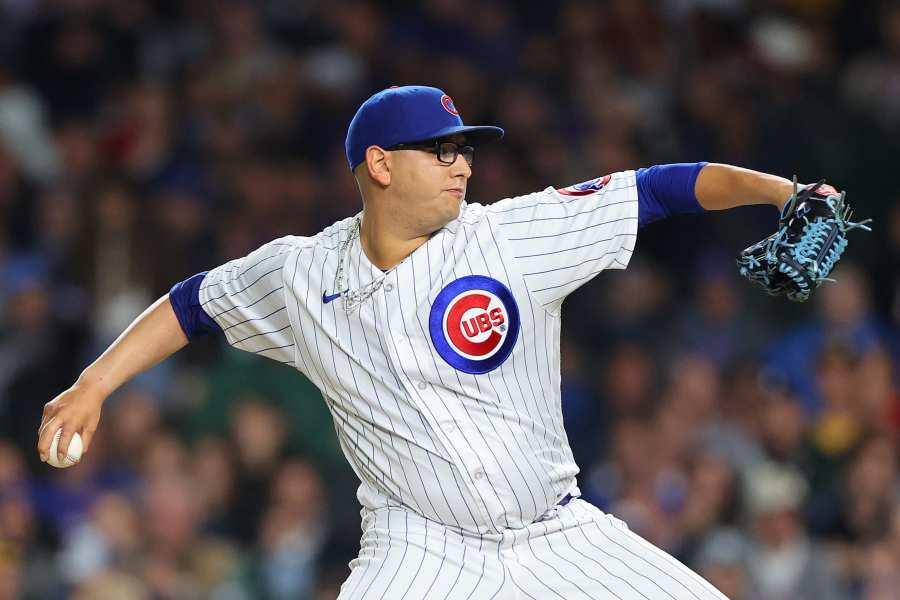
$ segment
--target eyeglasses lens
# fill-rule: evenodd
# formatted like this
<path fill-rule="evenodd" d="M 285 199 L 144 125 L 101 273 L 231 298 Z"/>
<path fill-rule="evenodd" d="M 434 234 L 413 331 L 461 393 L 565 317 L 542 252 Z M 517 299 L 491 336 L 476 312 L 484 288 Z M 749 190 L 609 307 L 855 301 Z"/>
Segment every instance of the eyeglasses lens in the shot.
<path fill-rule="evenodd" d="M 451 142 L 446 142 L 438 144 L 438 158 L 440 162 L 447 164 L 453 164 L 459 154 L 462 154 L 465 161 L 471 167 L 473 163 L 474 153 L 474 148 L 471 146 L 459 146 L 455 143 Z"/>

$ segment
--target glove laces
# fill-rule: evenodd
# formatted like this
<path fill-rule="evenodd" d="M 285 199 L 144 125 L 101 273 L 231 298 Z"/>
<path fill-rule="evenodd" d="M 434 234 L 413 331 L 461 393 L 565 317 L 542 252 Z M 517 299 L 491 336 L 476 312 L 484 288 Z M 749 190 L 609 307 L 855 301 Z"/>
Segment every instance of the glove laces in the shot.
<path fill-rule="evenodd" d="M 830 218 L 819 215 L 811 221 L 808 217 L 803 216 L 804 223 L 800 240 L 795 244 L 783 243 L 791 249 L 789 254 L 793 261 L 781 262 L 778 270 L 794 281 L 798 287 L 797 296 L 805 300 L 809 296 L 811 282 L 817 286 L 823 281 L 835 282 L 827 276 L 833 269 L 848 245 L 848 240 L 844 234 L 853 229 L 872 230 L 867 225 L 872 219 L 856 222 L 851 221 L 851 210 L 845 203 L 846 192 L 842 192 L 840 196 L 828 196 L 822 199 L 833 212 L 834 216 Z M 797 180 L 794 176 L 794 193 L 785 214 L 791 214 L 797 201 Z M 825 180 L 822 180 L 807 190 L 811 196 Z"/>

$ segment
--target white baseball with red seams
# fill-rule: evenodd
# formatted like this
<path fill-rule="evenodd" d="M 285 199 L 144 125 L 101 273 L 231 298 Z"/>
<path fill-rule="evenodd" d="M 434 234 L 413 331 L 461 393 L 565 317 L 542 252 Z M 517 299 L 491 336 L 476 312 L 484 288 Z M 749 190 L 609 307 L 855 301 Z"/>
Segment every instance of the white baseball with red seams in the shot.
<path fill-rule="evenodd" d="M 59 428 L 56 432 L 50 446 L 49 455 L 47 462 L 52 466 L 58 468 L 65 468 L 70 467 L 78 463 L 82 457 L 83 449 L 83 442 L 79 433 L 74 433 L 69 443 L 66 454 L 60 462 L 58 456 L 58 445 L 64 429 Z"/>
<path fill-rule="evenodd" d="M 387 273 L 370 263 L 355 234 L 355 217 L 345 218 L 312 237 L 288 236 L 208 272 L 199 291 L 201 306 L 219 325 L 232 346 L 296 367 L 320 389 L 333 418 L 340 445 L 361 482 L 357 496 L 364 509 L 361 550 L 341 591 L 340 600 L 368 598 L 448 599 L 590 598 L 723 600 L 724 596 L 682 564 L 628 530 L 622 522 L 579 499 L 574 461 L 563 425 L 560 396 L 560 324 L 562 303 L 569 294 L 606 269 L 625 269 L 633 252 L 638 226 L 638 197 L 634 171 L 625 171 L 561 189 L 552 188 L 488 205 L 462 203 L 460 214 Z M 344 289 L 335 289 L 338 265 L 342 263 L 347 290 L 376 290 L 349 311 L 342 306 Z"/>

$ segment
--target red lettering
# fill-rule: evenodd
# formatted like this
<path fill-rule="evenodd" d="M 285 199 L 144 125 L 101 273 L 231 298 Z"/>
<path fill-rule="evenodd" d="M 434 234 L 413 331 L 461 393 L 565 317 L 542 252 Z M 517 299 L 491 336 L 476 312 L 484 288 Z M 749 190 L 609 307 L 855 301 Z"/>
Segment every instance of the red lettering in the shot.
<path fill-rule="evenodd" d="M 479 334 L 478 326 L 475 318 L 474 317 L 466 321 L 462 321 L 462 327 L 464 332 L 467 337 L 471 338 Z"/>
<path fill-rule="evenodd" d="M 487 331 L 491 329 L 491 323 L 487 313 L 482 313 L 476 316 L 479 328 L 482 333 Z"/>
<path fill-rule="evenodd" d="M 480 357 L 496 349 L 497 345 L 502 341 L 503 336 L 493 330 L 483 341 L 475 342 L 470 339 L 477 335 L 477 321 L 469 321 L 471 328 L 471 335 L 467 336 L 464 332 L 468 333 L 470 329 L 463 324 L 463 315 L 472 309 L 480 309 L 479 312 L 486 312 L 490 304 L 490 297 L 480 293 L 472 293 L 462 297 L 451 306 L 446 317 L 448 324 L 460 324 L 457 326 L 449 327 L 447 333 L 450 341 L 454 348 L 471 356 Z"/>
<path fill-rule="evenodd" d="M 505 319 L 501 308 L 497 307 L 489 312 L 492 323 L 494 327 L 498 326 L 504 323 Z"/>

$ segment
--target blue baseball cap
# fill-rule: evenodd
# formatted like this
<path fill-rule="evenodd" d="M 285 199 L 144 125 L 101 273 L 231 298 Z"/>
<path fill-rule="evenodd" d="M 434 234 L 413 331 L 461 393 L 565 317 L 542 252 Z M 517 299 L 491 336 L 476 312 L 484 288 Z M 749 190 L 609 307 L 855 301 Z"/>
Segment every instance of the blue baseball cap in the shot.
<path fill-rule="evenodd" d="M 465 134 L 468 141 L 485 141 L 501 139 L 504 133 L 502 128 L 491 126 L 465 126 L 450 96 L 438 88 L 423 86 L 405 86 L 389 88 L 374 94 L 363 103 L 350 123 L 345 142 L 345 151 L 351 171 L 365 160 L 365 153 L 368 147 L 375 145 L 386 148 L 402 143 L 415 143 L 457 134 Z"/>

